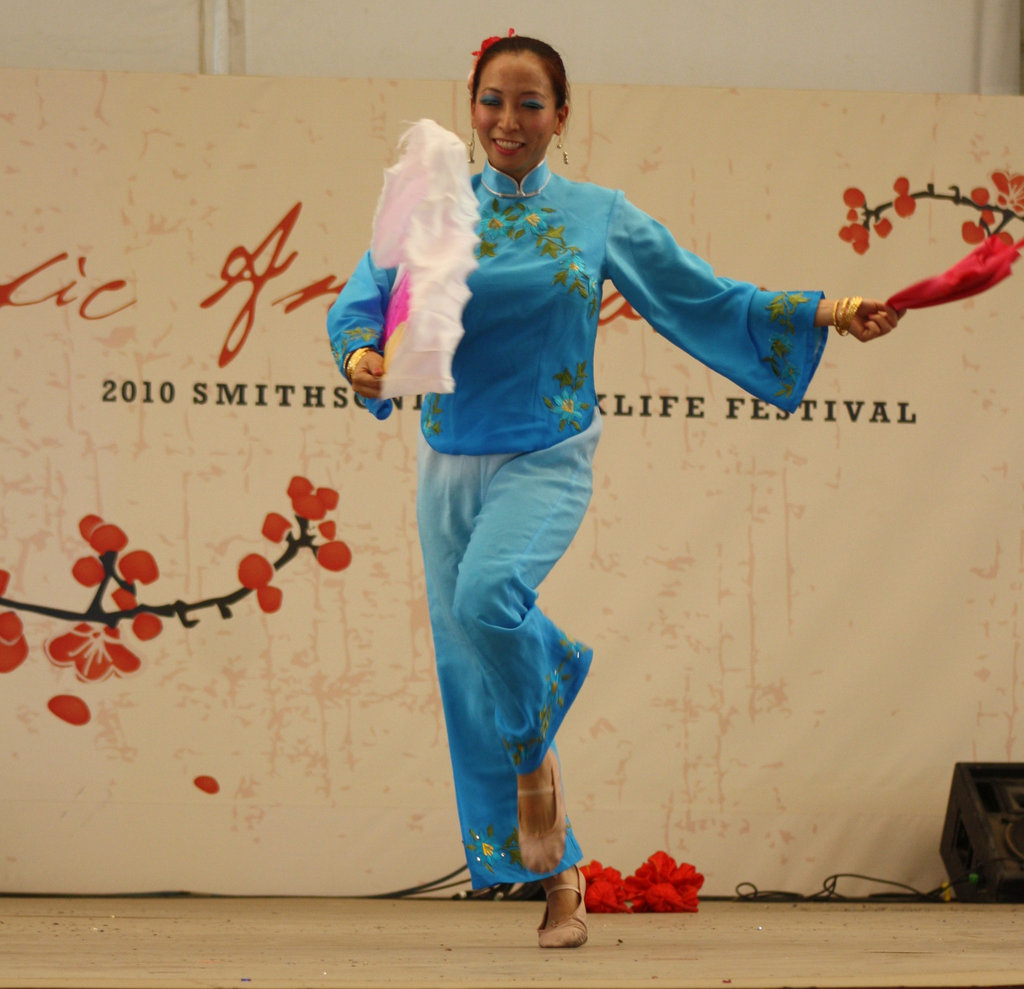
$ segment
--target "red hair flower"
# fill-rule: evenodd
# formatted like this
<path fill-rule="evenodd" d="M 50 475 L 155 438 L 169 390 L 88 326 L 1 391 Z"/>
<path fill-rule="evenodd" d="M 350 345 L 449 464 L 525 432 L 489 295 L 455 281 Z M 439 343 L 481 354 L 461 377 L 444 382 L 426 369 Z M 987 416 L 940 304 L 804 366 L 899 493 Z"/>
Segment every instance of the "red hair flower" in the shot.
<path fill-rule="evenodd" d="M 634 912 L 698 912 L 698 892 L 704 881 L 704 876 L 696 871 L 692 865 L 685 863 L 679 865 L 663 851 L 657 851 L 631 876 L 625 880 L 626 893 Z"/>
<path fill-rule="evenodd" d="M 492 36 L 482 40 L 480 50 L 472 52 L 475 61 L 495 43 L 503 39 L 501 36 Z M 515 33 L 513 28 L 509 28 L 507 37 L 513 37 Z"/>
<path fill-rule="evenodd" d="M 626 892 L 621 873 L 617 869 L 602 866 L 598 860 L 592 860 L 590 864 L 580 869 L 586 881 L 585 905 L 589 913 L 621 913 L 630 912 Z"/>
<path fill-rule="evenodd" d="M 503 38 L 500 36 L 492 36 L 482 40 L 480 49 L 472 53 L 474 57 L 473 64 L 467 76 L 467 88 L 472 92 L 475 73 L 477 64 L 481 56 L 494 44 Z M 509 28 L 507 37 L 513 37 L 515 33 L 513 28 Z"/>

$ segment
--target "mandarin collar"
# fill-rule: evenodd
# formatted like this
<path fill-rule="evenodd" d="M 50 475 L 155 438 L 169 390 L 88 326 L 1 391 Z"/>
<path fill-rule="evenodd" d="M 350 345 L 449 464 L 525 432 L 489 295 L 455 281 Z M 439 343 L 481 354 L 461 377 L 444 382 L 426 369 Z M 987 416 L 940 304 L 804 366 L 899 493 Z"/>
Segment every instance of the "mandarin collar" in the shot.
<path fill-rule="evenodd" d="M 513 178 L 493 168 L 489 162 L 485 162 L 481 175 L 483 184 L 488 191 L 494 195 L 505 198 L 529 197 L 538 195 L 547 185 L 551 175 L 547 162 L 544 160 L 518 182 Z"/>

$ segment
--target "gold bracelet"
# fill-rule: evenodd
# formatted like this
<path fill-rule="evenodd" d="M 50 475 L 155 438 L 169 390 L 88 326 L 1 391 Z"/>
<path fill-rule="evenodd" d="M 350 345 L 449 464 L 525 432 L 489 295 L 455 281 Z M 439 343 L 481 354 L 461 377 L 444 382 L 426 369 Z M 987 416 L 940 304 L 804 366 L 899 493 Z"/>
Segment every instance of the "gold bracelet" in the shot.
<path fill-rule="evenodd" d="M 856 315 L 863 301 L 862 297 L 848 297 L 841 300 L 841 306 L 838 302 L 834 310 L 834 324 L 839 335 L 846 335 L 849 331 L 853 319 Z"/>
<path fill-rule="evenodd" d="M 847 306 L 842 316 L 845 326 L 849 329 L 853 319 L 856 316 L 863 301 L 862 297 L 853 297 L 847 300 Z"/>
<path fill-rule="evenodd" d="M 343 372 L 350 382 L 352 382 L 352 376 L 359 364 L 369 351 L 374 348 L 369 347 L 364 347 L 351 351 L 344 360 L 343 368 Z"/>
<path fill-rule="evenodd" d="M 837 299 L 834 303 L 832 313 L 832 323 L 837 329 L 840 335 L 846 335 L 848 330 L 839 328 L 839 315 L 838 311 L 843 299 Z"/>

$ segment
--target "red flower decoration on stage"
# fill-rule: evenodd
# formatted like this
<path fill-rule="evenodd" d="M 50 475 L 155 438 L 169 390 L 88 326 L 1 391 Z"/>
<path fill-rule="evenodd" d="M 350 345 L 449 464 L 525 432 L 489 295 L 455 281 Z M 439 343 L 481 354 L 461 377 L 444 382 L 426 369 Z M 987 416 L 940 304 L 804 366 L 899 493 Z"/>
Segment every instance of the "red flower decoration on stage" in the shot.
<path fill-rule="evenodd" d="M 631 876 L 623 881 L 621 873 L 616 869 L 604 866 L 595 860 L 580 869 L 587 883 L 585 899 L 587 911 L 593 913 L 698 912 L 698 893 L 704 882 L 704 876 L 688 863 L 677 864 L 673 858 L 663 851 L 657 851 Z"/>
<path fill-rule="evenodd" d="M 593 860 L 590 864 L 580 869 L 586 881 L 585 905 L 588 912 L 595 913 L 619 913 L 630 912 L 630 908 L 627 904 L 627 896 L 621 873 L 616 869 L 602 866 L 598 860 Z"/>
<path fill-rule="evenodd" d="M 98 627 L 85 623 L 80 623 L 71 631 L 46 642 L 44 648 L 51 662 L 57 666 L 74 666 L 78 680 L 85 682 L 103 680 L 112 675 L 121 676 L 135 672 L 141 665 L 140 659 L 130 650 L 120 643 L 118 630 L 106 627 Z"/>
<path fill-rule="evenodd" d="M 677 865 L 674 859 L 663 851 L 657 851 L 631 876 L 625 880 L 625 887 L 634 912 L 698 912 L 698 893 L 704 881 L 704 876 L 696 871 L 692 865 L 685 863 Z"/>

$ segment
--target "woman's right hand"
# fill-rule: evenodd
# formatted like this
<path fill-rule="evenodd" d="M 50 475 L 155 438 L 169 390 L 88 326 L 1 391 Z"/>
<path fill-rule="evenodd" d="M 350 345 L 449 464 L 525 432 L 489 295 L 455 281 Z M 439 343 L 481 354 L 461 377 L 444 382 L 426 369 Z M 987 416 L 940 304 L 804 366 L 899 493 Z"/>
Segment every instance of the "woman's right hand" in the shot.
<path fill-rule="evenodd" d="M 362 356 L 352 373 L 351 382 L 354 391 L 365 398 L 379 398 L 381 394 L 384 372 L 382 355 L 375 350 L 369 349 Z"/>

